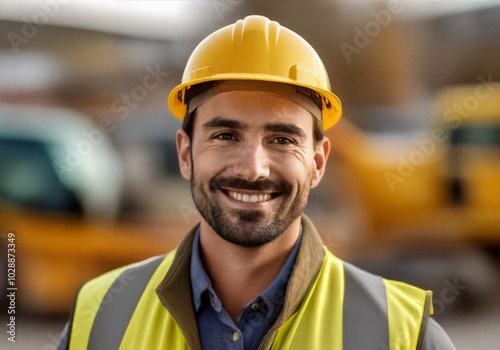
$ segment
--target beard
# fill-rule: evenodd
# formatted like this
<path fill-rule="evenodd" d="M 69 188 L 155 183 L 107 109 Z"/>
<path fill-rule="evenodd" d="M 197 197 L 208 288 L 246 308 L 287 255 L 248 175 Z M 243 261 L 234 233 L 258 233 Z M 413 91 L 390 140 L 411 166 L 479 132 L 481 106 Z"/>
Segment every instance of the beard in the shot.
<path fill-rule="evenodd" d="M 286 181 L 261 180 L 252 182 L 237 178 L 214 177 L 206 188 L 195 176 L 192 167 L 191 182 L 192 197 L 196 207 L 204 219 L 220 237 L 234 244 L 246 247 L 259 247 L 276 239 L 289 227 L 291 223 L 301 215 L 306 205 L 309 192 L 309 186 L 302 186 L 293 197 L 292 188 Z M 268 191 L 278 194 L 281 204 L 270 211 L 255 209 L 241 209 L 229 208 L 218 199 L 218 192 L 226 192 L 221 188 L 261 191 Z"/>

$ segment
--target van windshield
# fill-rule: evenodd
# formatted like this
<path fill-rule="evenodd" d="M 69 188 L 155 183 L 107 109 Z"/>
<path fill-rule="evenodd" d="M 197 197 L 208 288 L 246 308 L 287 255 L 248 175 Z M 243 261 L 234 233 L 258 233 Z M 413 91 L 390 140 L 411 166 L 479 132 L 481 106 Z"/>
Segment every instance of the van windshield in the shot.
<path fill-rule="evenodd" d="M 67 213 L 82 213 L 82 208 L 74 193 L 61 182 L 56 173 L 45 144 L 39 141 L 8 138 L 0 138 L 0 197 L 5 201 L 18 206 Z"/>
<path fill-rule="evenodd" d="M 481 124 L 483 125 L 467 126 L 462 126 L 451 131 L 450 140 L 450 144 L 462 144 L 485 145 L 500 145 L 500 124 Z"/>

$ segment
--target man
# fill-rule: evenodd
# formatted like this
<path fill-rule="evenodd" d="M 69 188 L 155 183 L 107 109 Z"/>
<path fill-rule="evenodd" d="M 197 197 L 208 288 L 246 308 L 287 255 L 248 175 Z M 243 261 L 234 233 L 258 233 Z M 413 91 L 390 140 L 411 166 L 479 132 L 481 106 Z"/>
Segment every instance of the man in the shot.
<path fill-rule="evenodd" d="M 430 293 L 402 283 L 386 280 L 360 270 L 338 259 L 324 247 L 312 223 L 302 213 L 310 192 L 322 179 L 331 144 L 323 134 L 323 128 L 329 128 L 339 119 L 341 112 L 340 100 L 331 92 L 326 71 L 315 51 L 298 35 L 263 17 L 250 16 L 210 35 L 195 49 L 186 66 L 182 83 L 170 93 L 169 105 L 173 114 L 184 122 L 177 134 L 177 146 L 181 173 L 191 184 L 193 199 L 202 217 L 200 224 L 190 232 L 175 252 L 111 272 L 87 283 L 78 294 L 71 319 L 60 348 L 79 349 L 425 349 L 455 349 L 444 332 L 429 316 L 432 311 Z"/>

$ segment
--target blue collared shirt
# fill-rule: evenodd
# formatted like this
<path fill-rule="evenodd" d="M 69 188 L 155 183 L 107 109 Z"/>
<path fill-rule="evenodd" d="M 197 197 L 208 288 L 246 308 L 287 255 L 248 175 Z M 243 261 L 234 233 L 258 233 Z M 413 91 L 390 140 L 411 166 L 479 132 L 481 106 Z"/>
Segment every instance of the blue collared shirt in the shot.
<path fill-rule="evenodd" d="M 270 327 L 275 323 L 283 308 L 287 284 L 296 260 L 301 238 L 301 232 L 291 253 L 280 272 L 272 283 L 250 303 L 241 310 L 237 324 L 235 325 L 213 289 L 211 282 L 203 266 L 199 250 L 200 232 L 198 228 L 193 244 L 190 273 L 193 293 L 193 303 L 200 336 L 201 345 L 203 350 L 237 349 L 248 350 L 258 348 Z"/>

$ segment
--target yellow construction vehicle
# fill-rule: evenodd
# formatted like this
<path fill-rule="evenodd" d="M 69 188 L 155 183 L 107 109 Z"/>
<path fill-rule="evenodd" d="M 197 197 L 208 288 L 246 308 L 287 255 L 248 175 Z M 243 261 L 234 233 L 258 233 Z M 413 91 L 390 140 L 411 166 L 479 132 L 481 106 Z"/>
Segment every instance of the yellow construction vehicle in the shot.
<path fill-rule="evenodd" d="M 472 243 L 478 246 L 494 246 L 500 244 L 500 83 L 482 83 L 480 84 L 445 88 L 437 95 L 435 106 L 429 126 L 424 132 L 398 138 L 395 142 L 382 138 L 376 138 L 356 127 L 347 120 L 343 120 L 328 133 L 333 145 L 333 159 L 330 163 L 329 176 L 325 177 L 324 194 L 335 202 L 333 209 L 344 214 L 342 222 L 346 222 L 346 231 L 339 234 L 349 242 L 356 244 L 378 240 L 405 242 L 458 243 Z M 331 227 L 335 227 L 336 216 L 329 221 Z"/>

